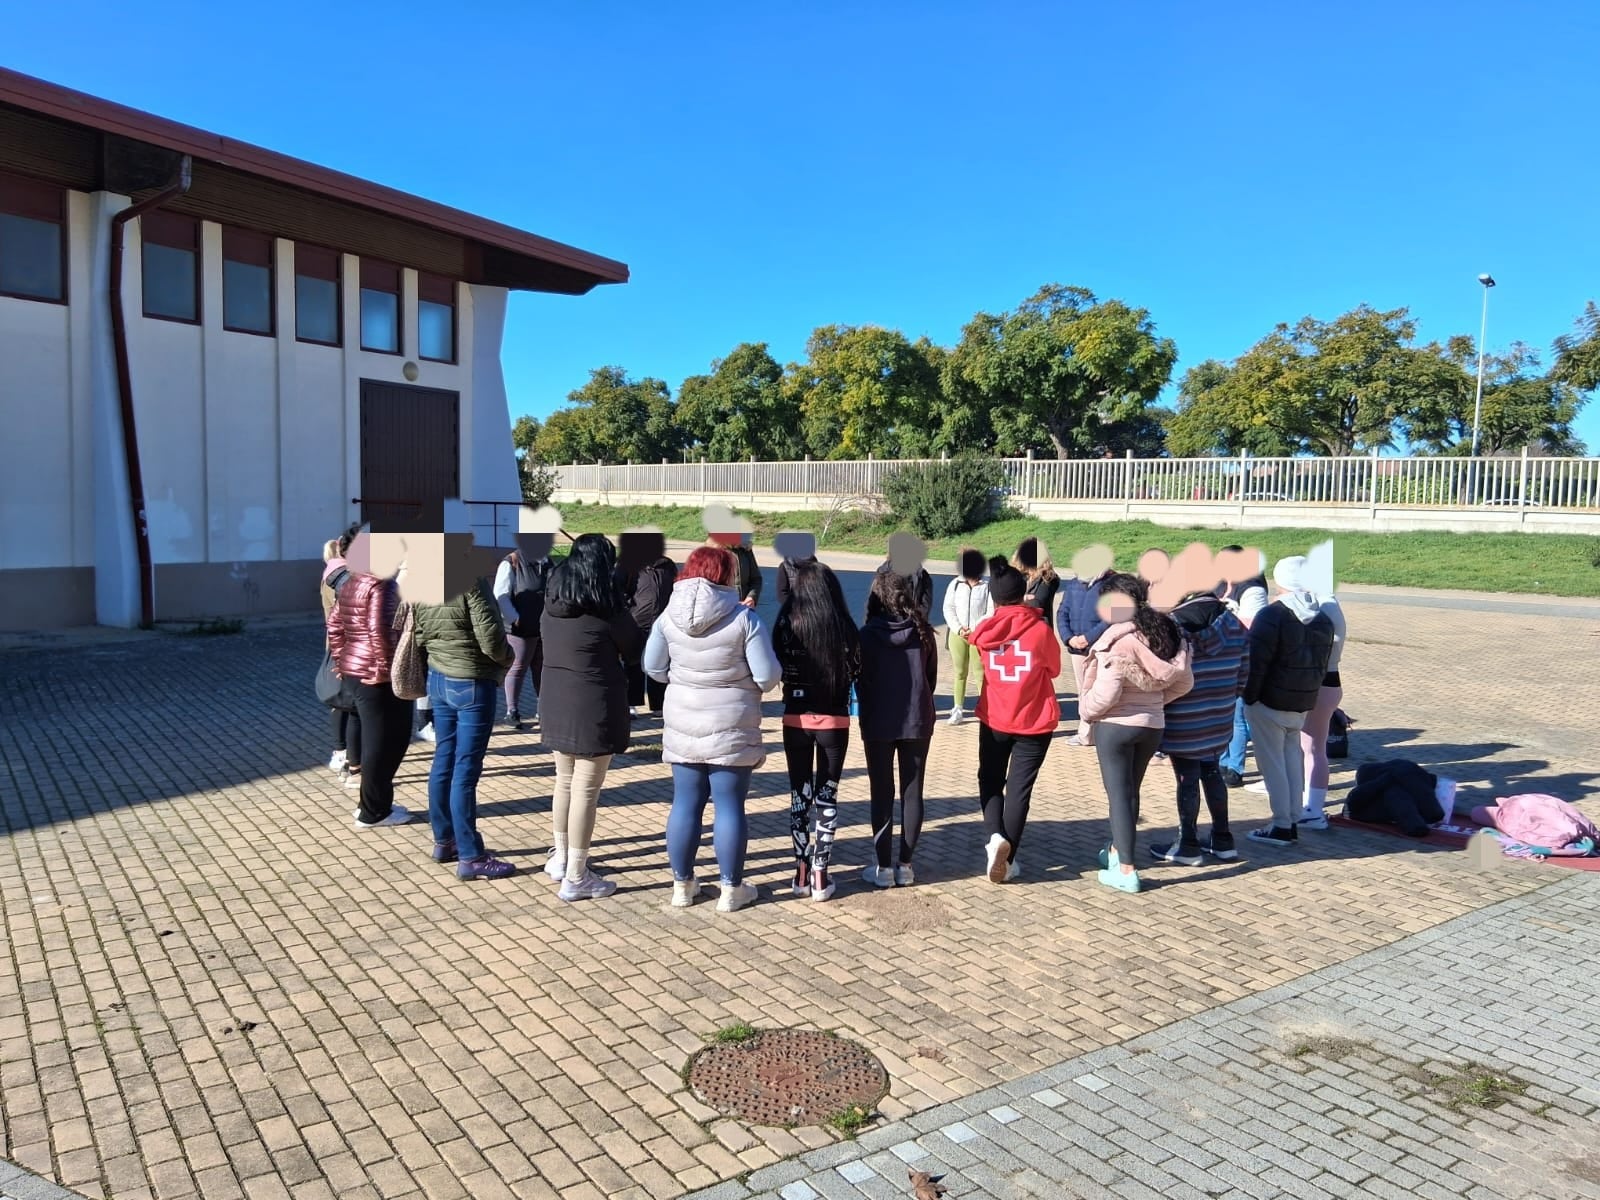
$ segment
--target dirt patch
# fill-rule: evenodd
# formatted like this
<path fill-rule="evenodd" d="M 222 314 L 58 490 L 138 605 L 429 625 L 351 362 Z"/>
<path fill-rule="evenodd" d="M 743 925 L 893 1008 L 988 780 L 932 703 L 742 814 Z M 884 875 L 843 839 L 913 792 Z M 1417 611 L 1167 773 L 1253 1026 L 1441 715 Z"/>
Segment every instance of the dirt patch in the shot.
<path fill-rule="evenodd" d="M 1311 1057 L 1315 1057 L 1334 1062 L 1339 1062 L 1356 1053 L 1372 1049 L 1371 1044 L 1340 1036 L 1307 1034 L 1293 1038 L 1287 1052 L 1290 1057 L 1297 1060 Z"/>
<path fill-rule="evenodd" d="M 904 934 L 941 928 L 951 923 L 953 916 L 951 909 L 931 892 L 914 888 L 893 888 L 859 892 L 844 898 L 848 905 L 862 912 L 887 934 Z"/>

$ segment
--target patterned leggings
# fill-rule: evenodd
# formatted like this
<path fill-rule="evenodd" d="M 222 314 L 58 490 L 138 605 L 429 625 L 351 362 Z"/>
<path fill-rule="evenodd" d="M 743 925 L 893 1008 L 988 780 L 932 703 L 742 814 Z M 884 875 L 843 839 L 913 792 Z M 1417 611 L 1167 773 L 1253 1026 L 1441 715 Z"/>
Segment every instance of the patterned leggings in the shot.
<path fill-rule="evenodd" d="M 837 824 L 837 793 L 849 742 L 849 729 L 806 729 L 785 725 L 783 729 L 783 741 L 791 787 L 791 828 L 795 860 L 802 863 L 810 856 L 814 870 L 823 871 L 829 866 Z M 810 851 L 811 809 L 816 809 L 816 842 L 814 851 Z"/>

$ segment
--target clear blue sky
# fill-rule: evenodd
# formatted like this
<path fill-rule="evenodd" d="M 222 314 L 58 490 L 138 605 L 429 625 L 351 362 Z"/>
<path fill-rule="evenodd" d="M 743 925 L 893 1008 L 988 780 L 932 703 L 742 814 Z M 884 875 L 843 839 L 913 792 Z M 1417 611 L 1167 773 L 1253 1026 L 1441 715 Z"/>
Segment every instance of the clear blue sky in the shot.
<path fill-rule="evenodd" d="M 634 282 L 581 297 L 516 296 L 505 352 L 513 413 L 545 414 L 603 363 L 678 383 L 742 341 L 767 341 L 781 362 L 800 357 L 808 331 L 822 323 L 878 323 L 951 344 L 974 311 L 1008 308 L 1047 281 L 1078 285 L 1146 307 L 1189 364 L 1239 354 L 1280 320 L 1333 316 L 1361 302 L 1411 308 L 1425 339 L 1478 331 L 1481 270 L 1495 274 L 1488 342 L 1548 345 L 1600 291 L 1595 113 L 1600 111 L 1600 5 L 1593 0 L 1352 2 L 1339 5 L 1014 3 L 984 11 L 974 3 L 468 3 L 449 5 L 347 0 L 250 5 L 55 0 L 10 6 L 0 61 L 19 70 L 360 175 L 626 261 Z M 1593 453 L 1600 449 L 1600 400 L 1579 423 Z"/>

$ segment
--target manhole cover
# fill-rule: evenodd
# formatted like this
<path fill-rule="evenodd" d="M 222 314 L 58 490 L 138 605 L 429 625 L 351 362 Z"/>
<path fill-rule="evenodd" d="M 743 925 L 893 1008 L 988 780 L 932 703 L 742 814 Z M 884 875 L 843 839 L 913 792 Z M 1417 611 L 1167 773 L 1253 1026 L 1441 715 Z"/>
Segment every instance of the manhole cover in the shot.
<path fill-rule="evenodd" d="M 703 1103 L 748 1124 L 770 1126 L 819 1125 L 857 1106 L 869 1113 L 888 1091 L 888 1074 L 880 1062 L 863 1047 L 825 1032 L 806 1030 L 759 1031 L 743 1042 L 710 1046 L 696 1054 L 689 1066 L 689 1083 L 696 1097 Z"/>

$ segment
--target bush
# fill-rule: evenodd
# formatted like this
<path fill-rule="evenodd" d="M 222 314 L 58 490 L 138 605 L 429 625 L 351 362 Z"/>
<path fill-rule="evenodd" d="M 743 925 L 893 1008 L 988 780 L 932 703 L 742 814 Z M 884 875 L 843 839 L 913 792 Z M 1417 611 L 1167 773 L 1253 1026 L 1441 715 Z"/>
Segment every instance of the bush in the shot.
<path fill-rule="evenodd" d="M 884 476 L 883 494 L 897 523 L 910 529 L 924 539 L 933 540 L 957 536 L 977 528 L 991 516 L 1006 479 L 1001 461 L 974 455 L 963 455 L 947 462 L 918 464 L 902 467 Z"/>
<path fill-rule="evenodd" d="M 559 484 L 559 478 L 555 470 L 529 455 L 524 457 L 520 465 L 522 498 L 525 503 L 537 508 L 546 505 Z"/>

